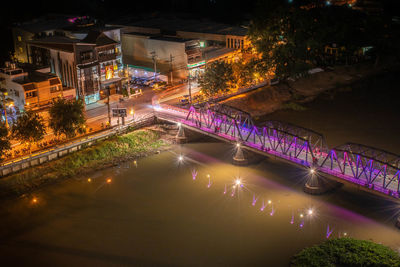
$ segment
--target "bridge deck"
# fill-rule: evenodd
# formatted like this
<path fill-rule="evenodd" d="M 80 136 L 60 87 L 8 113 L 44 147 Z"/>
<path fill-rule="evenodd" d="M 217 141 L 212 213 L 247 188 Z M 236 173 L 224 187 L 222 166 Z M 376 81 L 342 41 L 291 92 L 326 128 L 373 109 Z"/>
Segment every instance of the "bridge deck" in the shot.
<path fill-rule="evenodd" d="M 279 158 L 307 168 L 316 168 L 322 174 L 332 176 L 337 180 L 356 185 L 364 190 L 399 199 L 400 195 L 399 180 L 400 169 L 392 164 L 351 151 L 328 149 L 323 140 L 316 140 L 320 137 L 301 136 L 295 134 L 289 130 L 270 125 L 263 127 L 255 126 L 248 117 L 224 113 L 208 109 L 197 109 L 193 107 L 189 110 L 174 107 L 163 104 L 158 111 L 158 117 L 174 122 L 179 122 L 186 126 L 225 141 L 234 142 L 239 142 L 251 150 Z"/>

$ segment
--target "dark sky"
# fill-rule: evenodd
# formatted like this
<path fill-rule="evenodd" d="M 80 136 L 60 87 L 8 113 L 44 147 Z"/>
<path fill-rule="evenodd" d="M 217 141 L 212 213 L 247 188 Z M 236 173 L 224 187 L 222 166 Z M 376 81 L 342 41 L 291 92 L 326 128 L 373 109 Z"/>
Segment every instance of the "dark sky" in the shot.
<path fill-rule="evenodd" d="M 139 18 L 161 13 L 164 14 L 181 14 L 185 13 L 187 17 L 207 17 L 219 22 L 238 24 L 245 20 L 249 20 L 254 12 L 257 1 L 288 3 L 288 0 L 148 0 L 132 0 L 128 1 L 124 0 L 72 0 L 64 1 L 42 0 L 21 1 L 15 2 L 15 7 L 3 9 L 0 18 L 0 30 L 3 34 L 2 42 L 0 42 L 0 62 L 2 62 L 7 52 L 12 49 L 11 34 L 10 29 L 13 23 L 20 21 L 25 21 L 50 13 L 56 13 L 76 15 L 90 15 L 104 21 L 109 22 L 123 16 L 130 16 Z M 387 11 L 392 14 L 399 13 L 400 0 L 381 0 Z M 293 0 L 294 2 L 309 1 L 323 1 L 321 0 Z"/>
<path fill-rule="evenodd" d="M 71 0 L 65 1 L 44 0 L 18 1 L 18 6 L 2 10 L 0 18 L 0 30 L 3 34 L 2 42 L 0 42 L 0 65 L 7 57 L 8 51 L 12 50 L 12 38 L 10 29 L 15 22 L 25 21 L 51 13 L 55 13 L 73 15 L 90 15 L 106 22 L 112 21 L 122 16 L 128 16 L 140 18 L 156 14 L 181 14 L 185 13 L 187 17 L 207 17 L 217 21 L 229 23 L 237 24 L 249 17 L 249 13 L 253 10 L 254 4 L 257 0 L 249 0 L 245 1 L 237 0 L 149 0 L 132 0 L 128 1 L 120 0 Z"/>

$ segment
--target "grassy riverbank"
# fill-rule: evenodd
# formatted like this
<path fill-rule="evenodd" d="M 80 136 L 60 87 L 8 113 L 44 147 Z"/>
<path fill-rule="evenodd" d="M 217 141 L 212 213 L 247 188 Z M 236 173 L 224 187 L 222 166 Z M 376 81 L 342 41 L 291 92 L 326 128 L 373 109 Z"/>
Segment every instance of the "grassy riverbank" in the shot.
<path fill-rule="evenodd" d="M 116 136 L 66 156 L 57 160 L 40 165 L 0 179 L 0 198 L 18 196 L 32 191 L 44 185 L 52 183 L 67 178 L 91 172 L 97 170 L 115 165 L 122 161 L 133 159 L 149 155 L 155 153 L 160 150 L 167 149 L 170 142 L 164 132 L 155 127 L 136 131 L 120 136 Z"/>

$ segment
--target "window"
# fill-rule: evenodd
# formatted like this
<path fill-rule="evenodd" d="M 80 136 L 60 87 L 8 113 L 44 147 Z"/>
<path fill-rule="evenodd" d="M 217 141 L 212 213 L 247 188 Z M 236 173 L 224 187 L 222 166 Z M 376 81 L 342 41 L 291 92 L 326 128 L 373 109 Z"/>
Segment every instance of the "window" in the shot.
<path fill-rule="evenodd" d="M 18 36 L 17 38 L 20 43 L 22 40 L 21 36 Z"/>
<path fill-rule="evenodd" d="M 19 52 L 22 53 L 23 52 L 23 48 L 21 47 L 19 47 Z"/>
<path fill-rule="evenodd" d="M 15 96 L 18 97 L 19 97 L 19 91 L 15 90 Z"/>
<path fill-rule="evenodd" d="M 37 91 L 31 91 L 26 93 L 26 98 L 30 98 L 38 96 L 37 95 Z"/>
<path fill-rule="evenodd" d="M 87 51 L 85 52 L 81 52 L 81 60 L 89 60 L 93 58 L 93 52 L 91 51 Z"/>
<path fill-rule="evenodd" d="M 50 88 L 50 92 L 53 93 L 59 91 L 59 87 L 57 86 L 51 86 Z"/>

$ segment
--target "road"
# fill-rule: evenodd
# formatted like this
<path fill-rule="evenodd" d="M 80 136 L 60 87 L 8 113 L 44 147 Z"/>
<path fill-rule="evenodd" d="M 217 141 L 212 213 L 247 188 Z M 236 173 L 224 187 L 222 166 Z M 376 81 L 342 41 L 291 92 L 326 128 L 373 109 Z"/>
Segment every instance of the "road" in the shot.
<path fill-rule="evenodd" d="M 122 101 L 119 101 L 122 95 L 112 95 L 110 98 L 110 108 L 127 108 L 128 115 L 125 122 L 129 122 L 134 119 L 139 120 L 146 115 L 153 112 L 152 102 L 154 98 L 161 99 L 163 95 L 167 94 L 168 98 L 163 101 L 175 99 L 184 95 L 188 94 L 188 84 L 181 84 L 183 85 L 178 85 L 166 91 L 158 92 L 153 90 L 150 87 L 142 88 L 143 95 L 136 97 L 126 98 Z M 106 125 L 108 121 L 108 108 L 105 99 L 86 106 L 87 127 L 88 131 L 97 131 L 102 129 L 102 125 Z M 14 159 L 27 154 L 27 150 L 23 155 L 22 149 L 26 146 L 15 140 L 11 140 L 12 149 L 9 153 L 14 156 Z M 47 129 L 47 134 L 42 142 L 49 142 L 55 138 L 55 137 L 51 129 Z M 111 122 L 111 126 L 115 126 L 121 123 L 123 123 L 116 118 L 112 118 Z M 192 93 L 199 91 L 197 85 L 192 85 Z M 48 117 L 47 112 L 42 112 L 41 114 L 46 121 Z M 39 149 L 32 148 L 32 152 L 36 150 L 37 151 Z M 132 110 L 134 111 L 134 115 L 130 115 Z M 16 151 L 20 153 L 16 156 Z"/>

